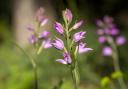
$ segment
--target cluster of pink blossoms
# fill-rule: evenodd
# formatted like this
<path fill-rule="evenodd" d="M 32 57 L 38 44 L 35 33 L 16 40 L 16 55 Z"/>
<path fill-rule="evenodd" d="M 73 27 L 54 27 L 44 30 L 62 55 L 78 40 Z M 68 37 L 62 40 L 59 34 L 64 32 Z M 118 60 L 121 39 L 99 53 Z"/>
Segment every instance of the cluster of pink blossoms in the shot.
<path fill-rule="evenodd" d="M 79 54 L 88 52 L 89 51 L 93 49 L 91 48 L 86 47 L 86 43 L 82 42 L 82 39 L 86 37 L 85 36 L 86 32 L 82 31 L 80 31 L 76 33 L 72 36 L 71 32 L 77 30 L 75 29 L 81 28 L 79 27 L 83 24 L 83 20 L 79 21 L 72 26 L 70 26 L 70 24 L 72 21 L 73 16 L 70 10 L 68 9 L 67 8 L 64 12 L 63 10 L 63 18 L 65 23 L 63 26 L 61 23 L 57 22 L 55 22 L 54 27 L 55 31 L 61 35 L 63 37 L 64 37 L 68 44 L 64 43 L 64 41 L 57 37 L 53 41 L 49 38 L 50 32 L 49 32 L 45 30 L 41 31 L 41 29 L 48 21 L 48 20 L 44 15 L 44 10 L 45 9 L 41 8 L 37 11 L 36 16 L 37 28 L 34 28 L 32 25 L 27 28 L 32 34 L 30 35 L 29 40 L 30 43 L 36 46 L 45 48 L 51 48 L 53 46 L 57 49 L 62 51 L 63 59 L 59 59 L 55 60 L 63 64 L 71 64 L 72 60 L 71 54 L 72 52 L 75 56 L 77 52 L 78 54 L 79 52 Z M 75 50 L 74 48 L 75 45 Z"/>
<path fill-rule="evenodd" d="M 48 48 L 52 47 L 51 43 L 51 39 L 49 38 L 50 32 L 46 30 L 43 30 L 42 32 L 41 28 L 48 22 L 48 20 L 45 16 L 44 14 L 44 10 L 45 9 L 41 8 L 36 12 L 35 19 L 37 23 L 36 25 L 37 29 L 36 27 L 35 29 L 33 25 L 29 25 L 27 28 L 30 33 L 31 31 L 31 34 L 28 40 L 29 40 L 29 42 L 35 46 L 40 46 L 40 45 L 44 47 L 42 48 Z"/>
<path fill-rule="evenodd" d="M 64 43 L 65 42 L 61 39 L 56 37 L 56 38 L 53 42 L 52 44 L 56 49 L 61 50 L 63 57 L 63 59 L 57 59 L 56 61 L 63 64 L 71 64 L 72 62 L 72 53 L 74 54 L 79 53 L 79 54 L 88 52 L 89 51 L 93 49 L 91 48 L 87 48 L 85 43 L 83 42 L 82 41 L 83 37 L 84 39 L 85 37 L 86 32 L 82 31 L 80 31 L 76 33 L 73 35 L 71 35 L 71 32 L 76 30 L 76 29 L 80 28 L 80 27 L 83 23 L 82 19 L 81 21 L 79 21 L 72 26 L 71 26 L 70 22 L 71 24 L 73 17 L 72 13 L 69 9 L 65 9 L 67 10 L 63 11 L 63 14 L 64 24 L 58 23 L 60 22 L 55 22 L 54 27 L 55 31 L 61 35 L 61 36 L 65 38 L 66 42 Z"/>
<path fill-rule="evenodd" d="M 102 19 L 104 20 L 97 20 L 96 24 L 98 27 L 97 33 L 99 36 L 98 40 L 100 44 L 101 42 L 102 44 L 109 43 L 107 42 L 111 40 L 112 39 L 108 39 L 108 36 L 112 38 L 116 44 L 117 45 L 119 46 L 124 44 L 126 41 L 125 37 L 120 35 L 120 32 L 116 25 L 113 23 L 113 18 L 109 17 L 110 16 L 106 16 Z M 112 48 L 109 46 L 105 46 L 102 51 L 103 55 L 106 56 L 111 56 L 112 54 Z"/>

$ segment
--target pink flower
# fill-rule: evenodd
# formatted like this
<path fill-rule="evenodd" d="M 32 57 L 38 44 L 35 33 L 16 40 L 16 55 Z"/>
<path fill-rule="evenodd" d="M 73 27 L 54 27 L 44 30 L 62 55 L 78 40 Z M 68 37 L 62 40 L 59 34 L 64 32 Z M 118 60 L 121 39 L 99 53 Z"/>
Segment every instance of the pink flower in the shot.
<path fill-rule="evenodd" d="M 66 9 L 63 13 L 63 15 L 64 19 L 65 19 L 69 22 L 73 21 L 72 20 L 72 16 L 73 18 L 72 13 L 69 9 Z"/>
<path fill-rule="evenodd" d="M 30 39 L 28 39 L 31 44 L 33 44 L 37 42 L 38 40 L 38 38 L 33 34 L 28 38 Z"/>
<path fill-rule="evenodd" d="M 58 38 L 56 38 L 55 42 L 51 44 L 54 46 L 54 47 L 60 50 L 63 50 L 64 48 L 64 44 L 62 40 Z"/>
<path fill-rule="evenodd" d="M 27 28 L 28 31 L 33 32 L 35 31 L 34 27 L 32 25 L 28 25 Z"/>
<path fill-rule="evenodd" d="M 54 25 L 55 30 L 59 33 L 62 34 L 64 33 L 64 30 L 62 25 L 58 22 L 57 21 Z"/>
<path fill-rule="evenodd" d="M 50 32 L 46 31 L 42 31 L 44 32 L 39 33 L 39 38 L 47 38 L 49 36 Z"/>
<path fill-rule="evenodd" d="M 43 20 L 42 18 L 41 25 L 42 26 L 44 26 L 48 21 L 47 17 L 46 19 L 45 17 Z"/>
<path fill-rule="evenodd" d="M 112 48 L 108 46 L 107 46 L 103 48 L 102 53 L 104 56 L 111 56 L 112 54 Z"/>
<path fill-rule="evenodd" d="M 104 35 L 104 30 L 102 29 L 98 29 L 97 32 L 98 35 Z"/>
<path fill-rule="evenodd" d="M 119 34 L 119 30 L 116 28 L 112 28 L 110 32 L 112 36 L 114 36 Z"/>
<path fill-rule="evenodd" d="M 50 48 L 52 47 L 51 39 L 47 39 L 43 41 L 42 44 L 43 48 L 47 48 L 45 49 Z"/>
<path fill-rule="evenodd" d="M 83 24 L 83 20 L 80 21 L 76 23 L 75 24 L 72 28 L 73 29 L 77 29 Z"/>
<path fill-rule="evenodd" d="M 85 43 L 82 42 L 78 45 L 80 46 L 76 46 L 79 47 L 78 50 L 79 54 L 85 53 L 94 49 L 90 48 L 87 48 Z"/>
<path fill-rule="evenodd" d="M 98 39 L 99 43 L 105 43 L 106 41 L 106 37 L 104 36 L 100 36 Z"/>
<path fill-rule="evenodd" d="M 114 23 L 113 22 L 113 18 L 108 16 L 104 16 L 104 18 L 103 18 L 105 23 L 108 24 Z"/>
<path fill-rule="evenodd" d="M 82 31 L 75 33 L 73 37 L 74 41 L 77 42 L 84 38 L 84 36 L 86 32 Z"/>
<path fill-rule="evenodd" d="M 56 61 L 62 64 L 71 64 L 72 61 L 70 56 L 69 53 L 63 53 L 63 57 L 65 58 L 61 59 L 57 59 Z"/>
<path fill-rule="evenodd" d="M 44 8 L 39 8 L 36 13 L 36 19 L 40 24 L 44 19 L 44 10 L 45 12 Z"/>
<path fill-rule="evenodd" d="M 126 41 L 125 37 L 124 36 L 120 36 L 116 38 L 116 44 L 119 45 L 123 45 Z"/>
<path fill-rule="evenodd" d="M 103 21 L 98 19 L 96 22 L 96 25 L 100 27 L 103 27 L 104 25 L 104 23 L 102 22 Z"/>

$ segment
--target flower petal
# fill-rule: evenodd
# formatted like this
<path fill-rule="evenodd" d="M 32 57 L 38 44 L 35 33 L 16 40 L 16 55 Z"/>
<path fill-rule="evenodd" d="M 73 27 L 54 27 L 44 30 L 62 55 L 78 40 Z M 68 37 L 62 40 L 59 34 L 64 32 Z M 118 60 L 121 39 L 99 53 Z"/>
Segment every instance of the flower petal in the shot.
<path fill-rule="evenodd" d="M 62 64 L 67 64 L 67 62 L 65 60 L 61 59 L 57 59 L 56 61 Z"/>
<path fill-rule="evenodd" d="M 77 29 L 83 24 L 83 20 L 82 20 L 78 22 L 71 28 L 73 29 Z"/>

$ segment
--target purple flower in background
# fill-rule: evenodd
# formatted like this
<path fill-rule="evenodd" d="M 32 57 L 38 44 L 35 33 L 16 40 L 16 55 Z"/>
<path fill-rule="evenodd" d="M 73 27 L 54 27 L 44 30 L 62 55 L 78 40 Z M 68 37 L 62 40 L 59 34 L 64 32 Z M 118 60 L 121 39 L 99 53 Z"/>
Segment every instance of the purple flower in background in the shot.
<path fill-rule="evenodd" d="M 98 19 L 96 22 L 96 25 L 100 27 L 103 27 L 104 25 L 104 23 L 102 21 Z"/>
<path fill-rule="evenodd" d="M 77 42 L 86 37 L 84 37 L 84 36 L 86 32 L 82 31 L 75 33 L 73 37 L 74 41 Z"/>
<path fill-rule="evenodd" d="M 34 32 L 34 27 L 32 25 L 28 25 L 27 28 L 28 31 L 33 32 Z"/>
<path fill-rule="evenodd" d="M 75 24 L 72 28 L 73 29 L 77 29 L 83 24 L 83 20 L 80 21 L 76 23 Z"/>
<path fill-rule="evenodd" d="M 111 29 L 107 28 L 104 28 L 104 31 L 105 35 L 111 35 Z"/>
<path fill-rule="evenodd" d="M 64 30 L 62 25 L 58 22 L 57 21 L 54 25 L 55 30 L 59 33 L 62 34 L 64 33 Z"/>
<path fill-rule="evenodd" d="M 50 32 L 46 31 L 42 31 L 44 32 L 39 33 L 39 38 L 47 38 L 49 36 Z"/>
<path fill-rule="evenodd" d="M 106 24 L 112 24 L 113 22 L 113 18 L 108 16 L 104 16 L 104 18 L 103 19 Z"/>
<path fill-rule="evenodd" d="M 87 48 L 85 43 L 82 42 L 78 45 L 80 46 L 76 46 L 79 47 L 78 50 L 78 52 L 79 54 L 88 52 L 89 51 L 94 50 L 91 48 Z"/>
<path fill-rule="evenodd" d="M 116 28 L 112 28 L 110 32 L 111 35 L 114 36 L 119 34 L 119 30 Z"/>
<path fill-rule="evenodd" d="M 33 44 L 37 42 L 38 40 L 38 38 L 33 34 L 28 38 L 30 39 L 28 39 L 31 44 Z"/>
<path fill-rule="evenodd" d="M 98 29 L 97 32 L 98 35 L 103 35 L 104 34 L 104 30 L 102 29 Z"/>
<path fill-rule="evenodd" d="M 104 36 L 100 36 L 98 39 L 99 43 L 105 43 L 106 41 L 106 37 Z"/>
<path fill-rule="evenodd" d="M 63 57 L 65 58 L 61 59 L 57 59 L 56 61 L 62 64 L 71 64 L 72 61 L 70 56 L 69 53 L 63 53 Z"/>
<path fill-rule="evenodd" d="M 123 45 L 126 41 L 125 37 L 124 36 L 120 36 L 116 38 L 116 44 L 119 45 Z"/>
<path fill-rule="evenodd" d="M 105 56 L 111 56 L 112 54 L 112 48 L 108 46 L 104 47 L 102 50 L 102 54 Z"/>
<path fill-rule="evenodd" d="M 72 21 L 72 16 L 73 18 L 72 13 L 69 9 L 66 9 L 63 13 L 63 15 L 64 19 L 65 19 L 70 22 Z"/>
<path fill-rule="evenodd" d="M 44 26 L 48 21 L 47 17 L 46 19 L 45 17 L 41 22 L 41 26 Z"/>
<path fill-rule="evenodd" d="M 36 13 L 36 19 L 40 24 L 44 19 L 44 10 L 45 12 L 44 8 L 39 8 Z"/>
<path fill-rule="evenodd" d="M 54 46 L 54 47 L 60 50 L 63 50 L 64 48 L 64 44 L 62 40 L 58 38 L 56 38 L 55 42 L 51 44 Z"/>
<path fill-rule="evenodd" d="M 52 47 L 51 39 L 47 39 L 43 41 L 42 44 L 43 48 L 47 48 L 45 49 L 50 48 Z"/>

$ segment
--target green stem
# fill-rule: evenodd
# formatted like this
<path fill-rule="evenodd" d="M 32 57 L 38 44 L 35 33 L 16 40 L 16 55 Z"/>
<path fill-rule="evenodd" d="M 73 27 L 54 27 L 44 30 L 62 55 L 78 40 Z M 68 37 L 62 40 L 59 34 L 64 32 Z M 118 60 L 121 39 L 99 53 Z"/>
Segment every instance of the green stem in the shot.
<path fill-rule="evenodd" d="M 70 68 L 72 78 L 74 87 L 74 89 L 78 89 L 79 82 L 78 71 L 78 67 L 77 60 L 75 59 L 75 55 L 71 53 L 75 53 L 73 52 L 72 51 L 70 46 L 73 44 L 70 39 L 70 35 L 68 25 L 69 27 L 69 23 L 65 22 L 65 28 L 66 36 L 67 50 L 70 54 L 71 56 L 72 61 L 73 61 L 71 65 Z M 74 59 L 74 60 L 73 60 L 73 59 Z"/>
<path fill-rule="evenodd" d="M 25 52 L 23 48 L 21 48 L 18 44 L 14 43 L 16 46 L 18 48 L 23 52 L 26 57 L 28 57 L 28 58 L 30 61 L 31 62 L 34 74 L 34 78 L 35 80 L 34 81 L 36 82 L 34 83 L 35 87 L 34 89 L 38 89 L 38 79 L 37 70 L 37 66 L 35 60 Z"/>
<path fill-rule="evenodd" d="M 38 78 L 37 67 L 34 67 L 34 77 L 35 81 L 34 86 L 35 84 L 34 89 L 38 89 Z"/>
<path fill-rule="evenodd" d="M 113 49 L 113 54 L 112 55 L 113 61 L 115 72 L 121 72 L 120 66 L 119 63 L 118 51 L 116 45 L 111 37 L 108 37 L 109 44 L 110 44 Z M 127 89 L 127 88 L 123 79 L 123 77 L 119 77 L 118 80 L 118 81 L 120 85 L 121 89 Z"/>
<path fill-rule="evenodd" d="M 78 89 L 78 87 L 77 80 L 75 76 L 76 76 L 75 69 L 72 69 L 71 67 L 71 74 L 73 82 L 74 88 L 74 89 Z"/>

